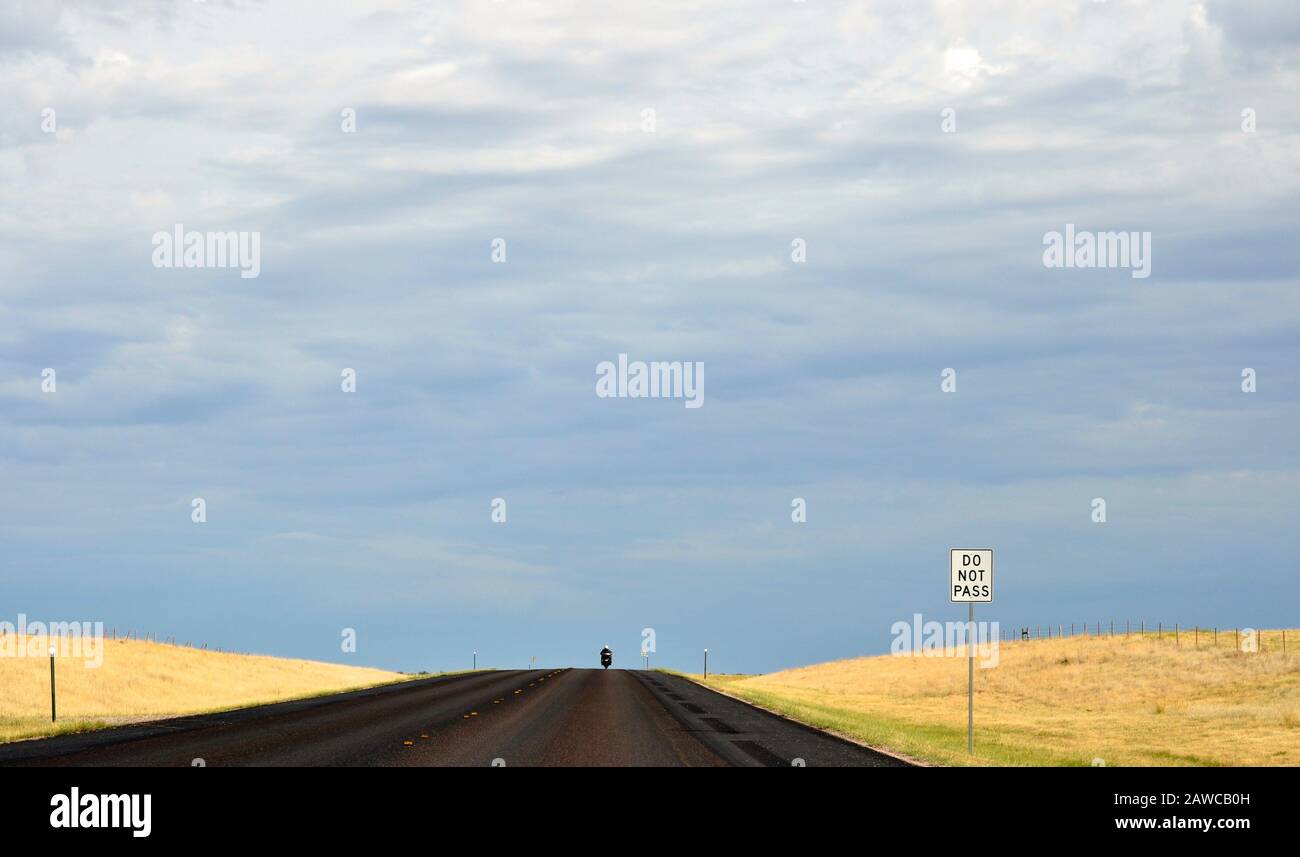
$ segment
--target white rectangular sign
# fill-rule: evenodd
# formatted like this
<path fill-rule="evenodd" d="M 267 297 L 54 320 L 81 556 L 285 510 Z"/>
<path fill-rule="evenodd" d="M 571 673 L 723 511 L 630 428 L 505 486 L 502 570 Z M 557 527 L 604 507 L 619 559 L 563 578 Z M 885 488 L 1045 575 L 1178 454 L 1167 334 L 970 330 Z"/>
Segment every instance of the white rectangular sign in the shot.
<path fill-rule="evenodd" d="M 992 549 L 950 549 L 950 601 L 956 603 L 981 602 L 993 602 L 993 570 L 994 562 Z"/>

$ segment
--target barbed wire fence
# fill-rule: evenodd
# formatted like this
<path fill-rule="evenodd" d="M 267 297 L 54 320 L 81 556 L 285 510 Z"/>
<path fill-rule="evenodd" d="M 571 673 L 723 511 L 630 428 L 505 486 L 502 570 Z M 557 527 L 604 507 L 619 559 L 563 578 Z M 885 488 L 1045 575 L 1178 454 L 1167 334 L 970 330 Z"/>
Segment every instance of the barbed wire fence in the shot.
<path fill-rule="evenodd" d="M 1194 648 L 1226 648 L 1231 650 L 1256 652 L 1271 651 L 1287 653 L 1287 630 L 1260 629 L 1245 627 L 1231 627 L 1188 625 L 1125 619 L 1104 621 L 1046 624 L 1000 623 L 999 636 L 1001 642 L 1024 642 L 1081 637 L 1094 638 L 1134 638 L 1166 640 L 1177 646 L 1186 646 Z M 1294 648 L 1297 642 L 1294 633 L 1290 644 Z"/>

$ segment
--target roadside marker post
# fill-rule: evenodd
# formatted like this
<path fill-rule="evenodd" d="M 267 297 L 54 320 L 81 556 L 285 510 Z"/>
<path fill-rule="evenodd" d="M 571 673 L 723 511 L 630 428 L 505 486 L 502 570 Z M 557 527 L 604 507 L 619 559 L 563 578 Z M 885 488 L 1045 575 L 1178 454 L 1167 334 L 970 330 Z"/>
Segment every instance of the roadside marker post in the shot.
<path fill-rule="evenodd" d="M 477 651 L 473 651 L 472 669 L 475 670 L 477 669 Z"/>
<path fill-rule="evenodd" d="M 708 650 L 706 647 L 704 650 L 704 672 L 703 677 L 707 680 L 708 674 Z"/>
<path fill-rule="evenodd" d="M 975 604 L 993 602 L 993 580 L 994 562 L 992 549 L 950 549 L 950 602 L 955 603 L 968 603 L 967 649 L 968 653 L 968 752 L 973 755 L 974 751 L 973 732 L 973 685 L 975 650 L 977 635 L 975 623 Z"/>
<path fill-rule="evenodd" d="M 55 657 L 56 649 L 54 645 L 49 646 L 50 666 L 51 709 L 51 722 L 56 722 L 56 702 L 55 679 Z"/>

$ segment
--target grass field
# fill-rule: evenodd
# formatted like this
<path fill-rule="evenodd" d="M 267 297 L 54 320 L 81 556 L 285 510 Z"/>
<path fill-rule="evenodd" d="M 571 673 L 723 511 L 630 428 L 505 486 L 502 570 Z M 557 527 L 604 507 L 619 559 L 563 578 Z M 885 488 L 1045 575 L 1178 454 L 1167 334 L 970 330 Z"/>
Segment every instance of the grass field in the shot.
<path fill-rule="evenodd" d="M 169 716 L 235 708 L 387 683 L 410 677 L 377 669 L 256 655 L 225 653 L 142 641 L 104 640 L 101 665 L 89 669 L 84 658 L 67 656 L 56 658 L 58 723 L 50 723 L 49 657 L 0 657 L 0 741 L 71 732 Z M 36 653 L 47 651 L 47 641 L 30 638 L 29 650 Z M 25 651 L 10 639 L 11 651 Z"/>
<path fill-rule="evenodd" d="M 710 676 L 706 684 L 780 713 L 930 763 L 960 765 L 1090 765 L 1096 758 L 1111 766 L 1206 765 L 1300 765 L 1300 632 L 1287 631 L 1288 654 L 1281 653 L 1281 631 L 1262 632 L 1261 651 L 1248 653 L 1232 649 L 1232 636 L 1222 633 L 1216 649 L 1202 632 L 1199 649 L 1186 631 L 1175 644 L 1174 635 L 1057 639 L 1002 643 L 997 667 L 975 670 L 976 755 L 966 753 L 967 663 L 963 652 L 941 658 L 896 656 L 864 657 L 755 676 Z"/>

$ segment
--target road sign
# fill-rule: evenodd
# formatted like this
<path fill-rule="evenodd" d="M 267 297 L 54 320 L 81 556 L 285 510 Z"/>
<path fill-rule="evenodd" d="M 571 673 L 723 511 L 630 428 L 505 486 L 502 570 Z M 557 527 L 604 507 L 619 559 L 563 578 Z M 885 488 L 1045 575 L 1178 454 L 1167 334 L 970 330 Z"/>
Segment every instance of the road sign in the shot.
<path fill-rule="evenodd" d="M 967 634 L 968 672 L 968 752 L 974 754 L 973 732 L 973 692 L 974 656 L 977 637 L 974 608 L 975 603 L 991 603 L 993 599 L 993 575 L 994 565 L 992 549 L 950 549 L 950 601 L 956 603 L 967 603 L 969 611 Z"/>
<path fill-rule="evenodd" d="M 950 554 L 950 601 L 954 603 L 991 603 L 993 599 L 993 580 L 994 562 L 992 549 L 951 549 Z"/>

